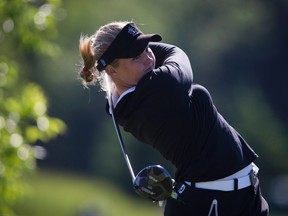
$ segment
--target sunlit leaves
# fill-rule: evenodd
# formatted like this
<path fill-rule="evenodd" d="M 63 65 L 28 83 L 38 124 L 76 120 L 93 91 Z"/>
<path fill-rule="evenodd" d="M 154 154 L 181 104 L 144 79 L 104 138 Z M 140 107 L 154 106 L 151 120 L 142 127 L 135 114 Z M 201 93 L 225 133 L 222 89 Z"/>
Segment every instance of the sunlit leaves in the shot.
<path fill-rule="evenodd" d="M 16 56 L 24 55 L 28 53 L 45 54 L 51 56 L 58 53 L 58 47 L 51 40 L 57 36 L 56 22 L 60 18 L 56 15 L 62 0 L 46 1 L 1 0 L 0 3 L 0 46 L 1 44 L 0 56 L 0 153 L 0 214 L 13 214 L 9 207 L 23 191 L 23 183 L 21 179 L 22 174 L 35 168 L 36 164 L 36 158 L 43 158 L 45 155 L 44 147 L 34 146 L 37 141 L 42 142 L 46 142 L 52 138 L 65 131 L 65 124 L 62 120 L 50 117 L 48 113 L 48 102 L 42 88 L 36 84 L 24 79 L 25 69 L 19 63 Z"/>
<path fill-rule="evenodd" d="M 22 48 L 27 51 L 28 50 L 32 50 L 40 53 L 47 54 L 51 56 L 59 51 L 58 46 L 51 41 L 59 35 L 55 26 L 57 21 L 62 20 L 66 17 L 65 9 L 61 8 L 60 9 L 61 1 L 41 1 L 41 6 L 39 1 L 8 0 L 4 0 L 5 4 L 0 4 L 0 9 L 1 13 L 0 18 L 0 44 L 9 41 L 11 44 L 11 46 L 16 46 Z"/>
<path fill-rule="evenodd" d="M 38 141 L 47 142 L 48 140 L 65 131 L 65 123 L 59 119 L 50 117 L 47 112 L 48 110 L 48 103 L 44 93 L 40 86 L 34 83 L 24 81 L 18 78 L 19 74 L 17 64 L 0 56 L 0 95 L 1 99 L 0 114 L 0 188 L 1 200 L 0 213 L 9 213 L 7 205 L 16 199 L 22 190 L 23 185 L 19 180 L 23 173 L 27 171 L 35 168 L 35 158 L 39 158 L 43 157 L 43 148 L 41 153 L 38 147 L 31 145 Z"/>
<path fill-rule="evenodd" d="M 0 94 L 0 99 L 3 92 L 6 88 L 7 89 L 8 86 L 12 86 L 16 84 L 18 81 L 18 75 L 17 68 L 15 64 L 11 62 L 8 63 L 7 59 L 0 56 Z M 9 74 L 8 72 L 9 70 Z"/>
<path fill-rule="evenodd" d="M 4 32 L 7 32 L 5 33 L 10 32 L 14 29 L 14 23 L 12 19 L 10 18 L 6 19 L 3 23 L 3 28 Z"/>

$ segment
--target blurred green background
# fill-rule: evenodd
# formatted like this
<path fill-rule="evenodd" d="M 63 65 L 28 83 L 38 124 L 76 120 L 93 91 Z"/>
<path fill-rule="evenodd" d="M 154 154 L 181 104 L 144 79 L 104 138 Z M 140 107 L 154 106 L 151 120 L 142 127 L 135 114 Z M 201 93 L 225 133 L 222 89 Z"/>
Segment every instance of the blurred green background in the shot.
<path fill-rule="evenodd" d="M 245 138 L 260 157 L 255 163 L 260 167 L 259 175 L 262 182 L 262 191 L 271 208 L 271 216 L 288 215 L 288 147 L 287 142 L 288 114 L 287 86 L 288 58 L 288 0 L 255 0 L 251 1 L 171 0 L 121 0 L 86 0 L 82 1 L 70 0 L 0 0 L 0 194 L 0 215 L 15 215 L 40 216 L 51 215 L 68 216 L 85 215 L 89 216 L 132 215 L 161 215 L 162 209 L 156 204 L 139 198 L 132 189 L 130 177 L 123 158 L 111 120 L 104 111 L 105 101 L 104 94 L 97 85 L 84 90 L 77 76 L 81 63 L 78 47 L 80 34 L 91 35 L 102 25 L 115 20 L 133 20 L 144 32 L 162 34 L 163 42 L 175 44 L 186 51 L 191 61 L 194 73 L 194 80 L 208 88 L 218 109 L 225 117 Z M 128 134 L 123 134 L 125 144 L 135 172 L 150 164 L 162 164 L 173 174 L 175 169 L 151 148 L 138 142 Z"/>

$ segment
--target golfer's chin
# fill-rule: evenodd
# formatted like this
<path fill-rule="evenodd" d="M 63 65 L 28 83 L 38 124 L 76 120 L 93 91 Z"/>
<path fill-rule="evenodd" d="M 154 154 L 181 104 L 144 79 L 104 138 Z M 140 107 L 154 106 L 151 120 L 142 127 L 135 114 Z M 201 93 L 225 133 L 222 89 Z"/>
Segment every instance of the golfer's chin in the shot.
<path fill-rule="evenodd" d="M 145 70 L 144 74 L 146 74 L 150 72 L 154 69 L 155 69 L 155 64 L 151 64 L 151 66 L 150 66 Z"/>
<path fill-rule="evenodd" d="M 144 75 L 146 75 L 146 74 L 151 72 L 153 69 L 152 67 L 150 68 L 146 70 L 145 69 Z"/>
<path fill-rule="evenodd" d="M 137 80 L 137 84 L 136 82 L 134 86 L 136 86 L 141 79 L 148 74 L 151 73 L 154 68 L 152 66 L 150 69 L 150 67 L 146 69 L 139 78 L 139 80 Z"/>

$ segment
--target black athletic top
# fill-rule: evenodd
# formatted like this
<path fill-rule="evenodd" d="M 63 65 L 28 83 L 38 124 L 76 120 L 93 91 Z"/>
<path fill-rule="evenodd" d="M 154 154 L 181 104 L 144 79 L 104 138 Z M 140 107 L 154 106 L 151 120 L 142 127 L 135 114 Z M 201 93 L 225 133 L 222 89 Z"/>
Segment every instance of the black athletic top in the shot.
<path fill-rule="evenodd" d="M 145 75 L 138 83 L 135 90 L 123 96 L 114 109 L 114 114 L 119 124 L 123 126 L 124 130 L 132 134 L 139 140 L 154 147 L 168 160 L 172 162 L 176 167 L 176 181 L 209 181 L 214 180 L 228 176 L 236 172 L 245 167 L 252 162 L 258 157 L 236 130 L 229 125 L 217 111 L 209 93 L 204 87 L 193 83 L 193 77 L 189 59 L 183 51 L 179 48 L 168 44 L 160 43 L 151 43 L 150 46 L 156 58 L 156 69 Z"/>

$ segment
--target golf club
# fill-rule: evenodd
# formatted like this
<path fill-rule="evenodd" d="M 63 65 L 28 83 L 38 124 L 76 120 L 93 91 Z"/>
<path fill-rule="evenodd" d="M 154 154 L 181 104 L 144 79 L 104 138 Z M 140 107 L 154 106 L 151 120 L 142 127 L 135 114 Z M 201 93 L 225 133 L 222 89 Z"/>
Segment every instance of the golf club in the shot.
<path fill-rule="evenodd" d="M 153 198 L 154 202 L 158 199 L 164 199 L 162 200 L 158 200 L 159 206 L 162 206 L 164 202 L 163 200 L 171 196 L 172 198 L 177 199 L 177 194 L 173 190 L 173 184 L 174 180 L 171 178 L 169 173 L 162 167 L 158 165 L 156 166 L 149 166 L 145 168 L 138 173 L 136 178 L 134 172 L 129 159 L 121 134 L 117 121 L 114 115 L 114 109 L 112 99 L 112 92 L 110 86 L 109 79 L 106 73 L 105 76 L 107 87 L 107 93 L 109 108 L 118 139 L 125 161 L 131 176 L 134 188 L 138 194 L 147 197 Z M 153 183 L 151 185 L 151 178 Z"/>
<path fill-rule="evenodd" d="M 106 74 L 105 73 L 105 77 L 107 85 L 107 94 L 109 107 L 112 117 L 113 123 L 115 128 L 119 143 L 121 147 L 122 152 L 126 163 L 132 179 L 132 181 L 133 183 L 135 179 L 135 175 L 132 167 L 127 153 L 126 154 L 126 150 L 120 131 L 119 126 L 115 118 L 114 113 L 114 109 L 112 99 L 112 92 L 110 88 L 110 84 L 108 79 L 108 75 Z"/>

